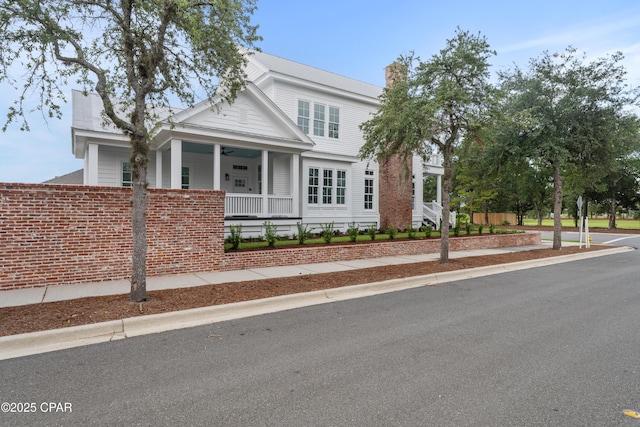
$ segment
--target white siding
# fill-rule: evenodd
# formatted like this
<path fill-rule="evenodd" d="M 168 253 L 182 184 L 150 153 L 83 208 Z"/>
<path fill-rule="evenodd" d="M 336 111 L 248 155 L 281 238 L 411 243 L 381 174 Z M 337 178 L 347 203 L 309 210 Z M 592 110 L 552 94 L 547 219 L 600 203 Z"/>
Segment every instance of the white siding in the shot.
<path fill-rule="evenodd" d="M 269 171 L 271 172 L 270 181 L 270 194 L 279 195 L 291 195 L 291 184 L 290 155 L 284 156 L 275 156 L 270 162 L 270 167 Z"/>
<path fill-rule="evenodd" d="M 352 168 L 353 182 L 352 188 L 353 188 L 352 196 L 350 200 L 353 214 L 352 219 L 360 228 L 364 228 L 372 224 L 379 224 L 379 220 L 378 205 L 379 201 L 378 192 L 378 165 L 374 162 L 368 163 L 363 161 L 354 164 Z M 365 170 L 373 170 L 374 190 L 373 205 L 373 209 L 369 210 L 364 208 L 364 194 Z"/>
<path fill-rule="evenodd" d="M 103 186 L 122 186 L 122 162 L 130 162 L 130 150 L 127 148 L 99 145 L 98 158 L 98 185 Z M 155 152 L 150 152 L 147 175 L 147 181 L 150 187 L 155 187 Z"/>
<path fill-rule="evenodd" d="M 265 136 L 278 137 L 282 135 L 282 130 L 278 128 L 277 121 L 262 106 L 257 103 L 245 92 L 239 94 L 235 102 L 231 105 L 223 104 L 222 109 L 218 111 L 207 109 L 189 118 L 186 123 L 194 124 L 207 127 L 236 131 L 240 130 L 245 133 L 265 135 Z"/>

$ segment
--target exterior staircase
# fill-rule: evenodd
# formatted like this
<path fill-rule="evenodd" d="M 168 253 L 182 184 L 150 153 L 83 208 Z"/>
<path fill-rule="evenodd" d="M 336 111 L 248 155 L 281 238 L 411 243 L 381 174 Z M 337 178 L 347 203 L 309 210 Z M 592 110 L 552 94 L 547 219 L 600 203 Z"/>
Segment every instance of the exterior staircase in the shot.
<path fill-rule="evenodd" d="M 439 229 L 442 218 L 442 214 L 443 210 L 441 205 L 435 201 L 423 203 L 423 223 L 433 225 L 435 230 Z M 450 212 L 450 227 L 455 226 L 456 220 L 456 212 Z"/>

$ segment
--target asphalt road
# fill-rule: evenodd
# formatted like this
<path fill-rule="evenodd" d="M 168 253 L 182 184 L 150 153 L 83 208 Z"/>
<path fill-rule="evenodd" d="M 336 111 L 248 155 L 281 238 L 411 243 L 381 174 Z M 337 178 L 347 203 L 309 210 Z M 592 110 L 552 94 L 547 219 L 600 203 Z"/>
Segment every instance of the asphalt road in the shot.
<path fill-rule="evenodd" d="M 639 251 L 514 272 L 244 319 L 9 360 L 0 361 L 0 402 L 8 402 L 0 416 L 0 425 L 124 425 L 295 426 L 640 426 L 640 420 L 626 416 L 624 410 L 640 411 L 640 291 L 638 280 Z M 4 413 L 5 409 L 36 411 L 31 413 Z"/>
<path fill-rule="evenodd" d="M 639 248 L 640 246 L 640 234 L 621 234 L 623 233 L 590 232 L 589 234 L 592 239 L 592 243 L 602 243 L 607 244 L 629 246 Z M 562 231 L 562 240 L 580 242 L 580 236 L 579 232 L 572 232 Z M 553 240 L 553 232 L 548 231 L 541 232 L 541 239 Z M 583 231 L 582 239 L 583 243 L 586 242 L 586 233 Z"/>

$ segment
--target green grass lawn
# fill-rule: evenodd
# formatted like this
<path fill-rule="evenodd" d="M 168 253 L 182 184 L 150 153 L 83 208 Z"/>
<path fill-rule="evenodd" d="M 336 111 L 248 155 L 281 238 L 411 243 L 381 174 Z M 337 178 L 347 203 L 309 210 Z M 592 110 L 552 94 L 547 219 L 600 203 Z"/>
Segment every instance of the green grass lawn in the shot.
<path fill-rule="evenodd" d="M 640 229 L 640 220 L 618 219 L 616 225 L 618 229 L 631 229 L 635 230 Z M 589 219 L 589 228 L 608 228 L 608 219 Z M 576 227 L 573 218 L 562 218 L 562 226 L 567 228 Z M 524 219 L 524 225 L 529 226 L 537 226 L 537 219 Z M 553 219 L 545 219 L 541 222 L 543 226 L 548 226 L 553 227 Z"/>
<path fill-rule="evenodd" d="M 239 249 L 251 249 L 268 248 L 267 242 L 263 240 L 261 241 L 244 241 L 239 244 Z M 276 241 L 276 247 L 280 247 L 299 244 L 298 240 L 287 239 Z M 349 236 L 343 235 L 339 236 L 334 236 L 331 241 L 331 244 L 350 242 Z M 305 245 L 321 244 L 325 244 L 324 238 L 319 237 L 305 239 Z M 500 226 L 495 228 L 495 233 L 501 234 L 505 233 L 510 234 L 518 231 L 509 230 L 508 226 Z M 368 234 L 361 234 L 357 236 L 357 242 L 371 242 L 372 240 Z M 376 235 L 375 241 L 385 240 L 389 240 L 389 234 L 380 233 Z M 417 231 L 415 237 L 417 239 L 427 239 L 425 231 Z M 408 238 L 408 232 L 398 232 L 395 237 L 397 239 L 404 239 Z M 432 231 L 429 238 L 440 238 L 440 231 Z M 470 235 L 478 235 L 478 227 L 474 226 L 471 230 Z M 230 250 L 233 246 L 229 243 L 225 243 L 224 250 Z M 484 227 L 483 234 L 490 234 L 489 227 Z M 466 236 L 467 234 L 465 229 L 461 229 L 459 235 Z M 450 236 L 454 237 L 454 231 L 450 230 Z"/>

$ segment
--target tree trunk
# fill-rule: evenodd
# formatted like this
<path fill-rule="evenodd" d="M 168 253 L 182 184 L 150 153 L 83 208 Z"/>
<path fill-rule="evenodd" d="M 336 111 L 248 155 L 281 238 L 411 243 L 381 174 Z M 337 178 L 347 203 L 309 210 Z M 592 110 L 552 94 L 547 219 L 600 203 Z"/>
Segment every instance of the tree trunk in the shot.
<path fill-rule="evenodd" d="M 552 248 L 555 250 L 560 250 L 562 245 L 561 238 L 561 232 L 562 226 L 561 219 L 563 195 L 562 192 L 562 177 L 560 171 L 560 166 L 558 162 L 553 165 L 554 198 L 554 225 L 553 244 Z"/>
<path fill-rule="evenodd" d="M 538 226 L 542 226 L 543 217 L 542 219 L 543 211 L 541 205 L 535 205 L 535 207 L 537 218 L 537 224 Z"/>
<path fill-rule="evenodd" d="M 147 203 L 146 182 L 147 172 L 148 146 L 145 136 L 136 137 L 132 135 L 132 158 L 131 156 L 133 179 L 132 206 L 132 241 L 133 245 L 132 258 L 132 270 L 130 300 L 134 302 L 141 302 L 146 300 L 146 254 L 147 250 L 146 233 L 146 219 Z"/>
<path fill-rule="evenodd" d="M 487 200 L 486 199 L 483 203 L 484 211 L 484 225 L 489 225 L 489 204 Z"/>
<path fill-rule="evenodd" d="M 452 167 L 452 147 L 448 144 L 444 146 L 443 155 L 443 162 L 444 170 L 442 196 L 443 219 L 441 229 L 441 241 L 440 264 L 447 264 L 449 260 L 449 236 L 450 214 L 450 197 L 451 193 L 453 172 Z"/>
<path fill-rule="evenodd" d="M 616 221 L 617 203 L 615 195 L 615 191 L 614 191 L 611 196 L 611 200 L 609 218 L 609 223 L 608 228 L 611 229 L 615 229 L 617 228 Z"/>

